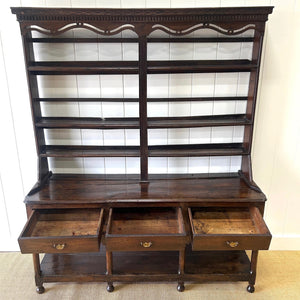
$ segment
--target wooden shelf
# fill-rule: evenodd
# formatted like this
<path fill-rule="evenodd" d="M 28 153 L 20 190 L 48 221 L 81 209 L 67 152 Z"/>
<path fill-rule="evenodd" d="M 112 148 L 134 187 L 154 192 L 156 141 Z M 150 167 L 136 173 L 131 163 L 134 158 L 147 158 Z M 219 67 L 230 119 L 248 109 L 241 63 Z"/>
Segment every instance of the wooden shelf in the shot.
<path fill-rule="evenodd" d="M 46 129 L 55 128 L 68 128 L 91 129 L 139 129 L 139 118 L 109 118 L 105 119 L 99 118 L 83 118 L 69 117 L 71 118 L 65 117 L 42 117 L 36 123 L 37 128 L 48 128 Z"/>
<path fill-rule="evenodd" d="M 53 62 L 45 61 L 40 62 L 31 62 L 28 67 L 28 71 L 32 74 L 37 75 L 62 75 L 79 74 L 83 75 L 94 74 L 138 74 L 139 69 L 138 66 L 138 61 L 57 61 Z M 147 61 L 147 70 L 148 74 L 179 73 L 198 73 L 221 72 L 248 72 L 257 68 L 257 65 L 249 60 L 240 60 L 186 60 L 164 61 Z"/>
<path fill-rule="evenodd" d="M 140 153 L 139 146 L 78 146 L 52 145 L 44 146 L 40 154 L 40 157 L 139 157 Z"/>
<path fill-rule="evenodd" d="M 247 155 L 248 153 L 243 147 L 241 143 L 231 143 L 223 144 L 201 144 L 179 145 L 152 146 L 149 146 L 149 157 L 191 157 L 212 156 L 228 156 L 243 155 Z"/>
<path fill-rule="evenodd" d="M 253 42 L 255 38 L 249 37 L 208 37 L 196 38 L 198 37 L 192 38 L 193 37 L 186 38 L 178 37 L 180 38 L 173 37 L 168 38 L 147 38 L 147 42 L 150 43 L 193 43 L 238 43 Z M 138 38 L 78 38 L 55 38 L 49 37 L 51 38 L 27 38 L 26 41 L 30 43 L 138 43 Z"/>
<path fill-rule="evenodd" d="M 171 37 L 165 38 L 159 37 L 161 38 L 148 38 L 147 41 L 149 43 L 190 43 L 188 42 L 195 43 L 239 43 L 244 42 L 242 43 L 249 42 L 253 42 L 255 38 L 249 37 L 198 37 Z"/>
<path fill-rule="evenodd" d="M 223 144 L 201 144 L 179 145 L 170 145 L 148 146 L 149 157 L 187 157 L 210 156 L 227 156 L 246 155 L 249 153 L 243 148 L 241 143 L 233 143 Z M 43 147 L 40 156 L 43 157 L 117 157 L 139 157 L 140 153 L 139 146 L 90 146 L 48 145 Z"/>
<path fill-rule="evenodd" d="M 36 123 L 37 128 L 68 128 L 91 129 L 139 129 L 139 118 L 109 118 L 105 119 L 99 118 L 79 118 L 71 117 L 73 118 L 61 117 L 42 117 Z M 245 115 L 239 114 L 241 115 L 222 115 L 210 116 L 188 117 L 184 117 L 148 118 L 148 129 L 169 128 L 182 128 L 224 126 L 231 126 L 252 125 L 251 121 L 247 119 Z"/>
<path fill-rule="evenodd" d="M 88 98 L 34 98 L 33 101 L 38 102 L 139 102 L 139 98 L 95 98 L 90 98 L 86 97 Z"/>
<path fill-rule="evenodd" d="M 230 97 L 189 97 L 167 98 L 147 98 L 147 102 L 174 102 L 197 101 L 247 101 L 248 97 L 246 96 L 234 96 Z M 34 98 L 33 101 L 42 102 L 139 102 L 139 98 Z"/>
<path fill-rule="evenodd" d="M 257 68 L 257 65 L 249 60 L 242 60 L 236 59 L 238 60 L 189 60 L 167 61 L 148 61 L 147 63 L 148 67 L 147 70 L 149 74 L 187 73 L 198 73 L 231 72 L 249 72 L 252 70 Z"/>
<path fill-rule="evenodd" d="M 247 101 L 249 97 L 245 96 L 233 96 L 231 97 L 180 97 L 174 98 L 176 97 L 164 98 L 147 98 L 147 102 L 178 102 L 193 101 L 191 102 L 198 101 Z"/>
<path fill-rule="evenodd" d="M 56 61 L 54 62 L 44 61 L 42 62 L 31 62 L 28 67 L 29 72 L 34 75 L 67 75 L 78 74 L 82 75 L 103 74 L 138 74 L 138 61 Z"/>
<path fill-rule="evenodd" d="M 178 259 L 178 253 L 174 251 L 140 252 L 134 252 L 118 252 L 114 253 L 114 275 L 111 276 L 116 282 L 119 279 L 124 280 L 125 273 L 128 277 L 127 282 L 154 280 L 160 281 L 164 280 L 160 274 L 167 274 L 170 276 L 169 280 L 175 280 L 181 277 L 185 280 L 189 281 L 208 279 L 218 281 L 227 280 L 228 276 L 234 276 L 236 280 L 245 281 L 249 279 L 249 268 L 250 262 L 245 251 L 196 251 L 198 252 L 187 251 L 186 260 L 186 271 L 184 275 L 179 276 L 177 267 Z M 41 269 L 45 282 L 60 281 L 64 281 L 72 275 L 72 278 L 68 281 L 75 281 L 85 274 L 88 281 L 107 281 L 105 264 L 106 262 L 104 248 L 100 253 L 80 254 L 46 254 L 41 263 Z M 160 268 L 163 264 L 164 268 Z"/>
<path fill-rule="evenodd" d="M 27 38 L 26 41 L 30 43 L 138 43 L 138 38 L 109 38 L 111 37 L 103 38 L 56 38 L 51 37 L 47 38 Z"/>
<path fill-rule="evenodd" d="M 203 127 L 226 126 L 231 126 L 250 125 L 251 121 L 246 118 L 246 115 L 240 114 L 234 115 L 222 115 L 206 116 L 184 117 L 177 117 L 155 118 L 148 118 L 148 128 L 154 129 L 155 128 L 182 128 Z"/>

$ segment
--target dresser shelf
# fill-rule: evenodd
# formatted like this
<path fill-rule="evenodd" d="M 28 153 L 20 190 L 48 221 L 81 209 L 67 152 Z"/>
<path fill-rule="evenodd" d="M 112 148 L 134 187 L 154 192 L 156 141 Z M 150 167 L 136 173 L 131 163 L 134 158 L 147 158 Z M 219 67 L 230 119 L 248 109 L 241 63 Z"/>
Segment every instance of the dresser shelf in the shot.
<path fill-rule="evenodd" d="M 245 117 L 246 115 L 239 114 L 237 115 L 223 115 L 191 117 L 159 117 L 147 118 L 148 129 L 169 128 L 182 128 L 203 127 L 226 126 L 235 126 L 250 125 L 253 123 Z M 43 117 L 37 120 L 36 125 L 39 128 L 68 128 L 91 129 L 139 129 L 139 118 L 92 118 L 50 117 Z"/>

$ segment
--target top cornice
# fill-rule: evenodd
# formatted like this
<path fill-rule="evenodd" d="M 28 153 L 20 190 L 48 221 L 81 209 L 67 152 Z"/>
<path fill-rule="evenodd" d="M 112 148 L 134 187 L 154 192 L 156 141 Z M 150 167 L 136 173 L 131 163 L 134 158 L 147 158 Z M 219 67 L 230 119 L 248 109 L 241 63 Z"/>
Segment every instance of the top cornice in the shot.
<path fill-rule="evenodd" d="M 243 32 L 249 29 L 256 29 L 262 33 L 264 29 L 264 24 L 268 18 L 268 14 L 272 13 L 273 7 L 269 6 L 265 7 L 244 7 L 200 8 L 164 9 L 105 9 L 83 8 L 45 8 L 15 7 L 11 8 L 13 14 L 17 14 L 17 19 L 20 24 L 22 35 L 24 35 L 31 31 L 38 31 L 47 35 L 57 35 L 63 32 L 76 28 L 85 28 L 103 35 L 114 35 L 126 29 L 136 32 L 138 36 L 144 36 L 150 34 L 152 31 L 160 29 L 172 35 L 182 35 L 190 33 L 198 29 L 209 28 L 227 35 L 235 35 Z"/>
<path fill-rule="evenodd" d="M 18 22 L 31 21 L 66 21 L 75 22 L 94 21 L 105 22 L 110 21 L 132 23 L 149 22 L 153 23 L 162 22 L 233 22 L 265 22 L 268 18 L 268 14 L 272 13 L 273 6 L 268 6 L 264 7 L 232 7 L 210 8 L 197 8 L 157 9 L 153 8 L 149 9 L 115 9 L 79 8 L 47 8 L 25 7 L 11 7 L 12 13 L 17 15 Z"/>

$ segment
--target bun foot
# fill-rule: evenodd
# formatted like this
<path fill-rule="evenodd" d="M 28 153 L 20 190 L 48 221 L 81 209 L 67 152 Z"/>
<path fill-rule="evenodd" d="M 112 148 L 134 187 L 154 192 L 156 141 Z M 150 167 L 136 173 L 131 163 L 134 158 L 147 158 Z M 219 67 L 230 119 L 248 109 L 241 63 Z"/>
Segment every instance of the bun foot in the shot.
<path fill-rule="evenodd" d="M 43 294 L 45 292 L 45 288 L 42 286 L 37 286 L 36 288 L 36 292 L 39 294 Z"/>
<path fill-rule="evenodd" d="M 111 292 L 110 293 L 114 291 L 114 287 L 112 283 L 108 283 L 106 288 L 107 292 Z"/>
<path fill-rule="evenodd" d="M 177 287 L 177 291 L 179 292 L 183 292 L 185 289 L 184 283 L 178 283 Z"/>
<path fill-rule="evenodd" d="M 254 285 L 249 284 L 247 288 L 247 290 L 249 293 L 253 293 L 255 290 L 255 289 Z"/>

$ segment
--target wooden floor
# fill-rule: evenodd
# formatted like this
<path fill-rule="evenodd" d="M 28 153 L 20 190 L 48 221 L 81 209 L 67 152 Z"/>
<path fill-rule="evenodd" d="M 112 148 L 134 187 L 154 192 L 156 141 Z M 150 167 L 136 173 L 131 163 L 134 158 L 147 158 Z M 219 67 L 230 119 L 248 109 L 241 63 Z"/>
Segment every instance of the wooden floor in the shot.
<path fill-rule="evenodd" d="M 246 290 L 247 283 L 243 282 L 229 283 L 186 284 L 186 290 L 182 293 L 176 292 L 176 283 L 158 283 L 154 284 L 148 283 L 130 284 L 116 283 L 114 292 L 110 294 L 106 292 L 106 284 L 102 283 L 87 283 L 83 284 L 63 283 L 51 283 L 45 284 L 46 292 L 41 295 L 36 294 L 33 276 L 33 272 L 31 255 L 22 255 L 19 253 L 0 253 L 0 300 L 53 299 L 98 299 L 127 300 L 142 299 L 152 300 L 178 299 L 182 300 L 217 299 L 239 300 L 254 299 L 282 299 L 295 300 L 300 299 L 300 251 L 261 251 L 259 255 L 258 270 L 256 290 L 254 294 L 249 294 Z"/>

